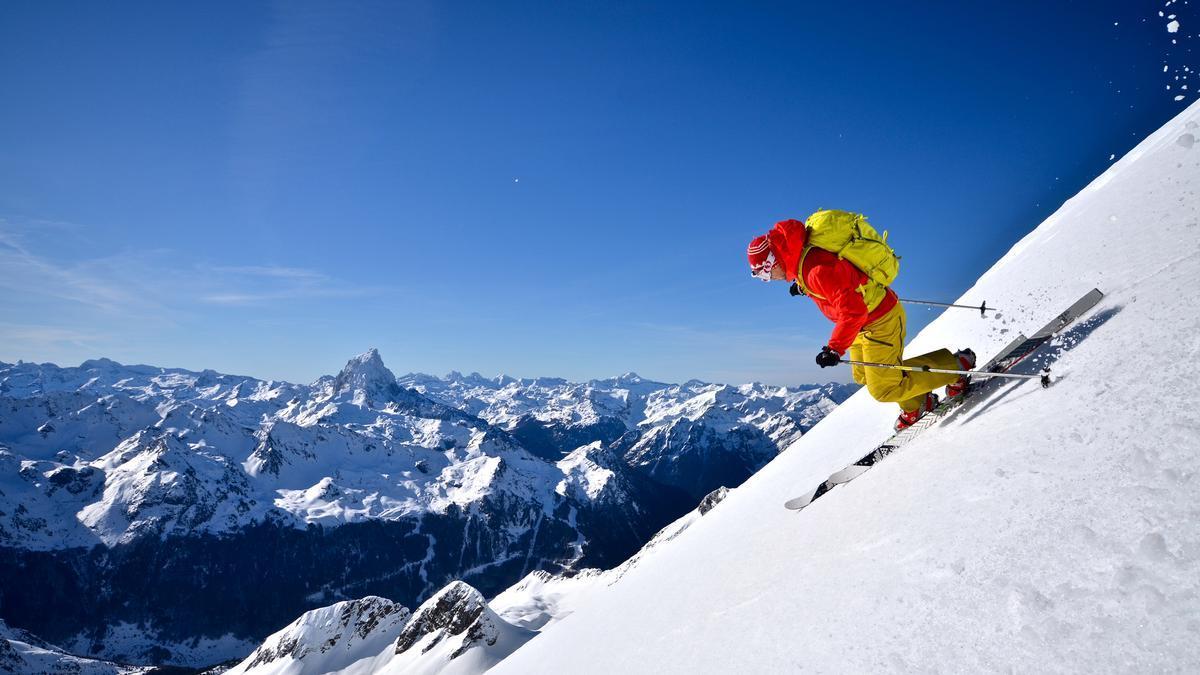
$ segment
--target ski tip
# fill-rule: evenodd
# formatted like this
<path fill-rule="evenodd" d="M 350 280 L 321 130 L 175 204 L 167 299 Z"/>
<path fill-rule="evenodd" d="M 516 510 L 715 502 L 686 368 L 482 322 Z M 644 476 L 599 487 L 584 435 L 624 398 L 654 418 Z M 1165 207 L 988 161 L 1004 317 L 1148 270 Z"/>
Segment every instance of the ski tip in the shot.
<path fill-rule="evenodd" d="M 814 499 L 815 491 L 810 491 L 810 492 L 802 496 L 787 500 L 784 504 L 784 507 L 789 510 L 798 511 L 809 505 Z"/>

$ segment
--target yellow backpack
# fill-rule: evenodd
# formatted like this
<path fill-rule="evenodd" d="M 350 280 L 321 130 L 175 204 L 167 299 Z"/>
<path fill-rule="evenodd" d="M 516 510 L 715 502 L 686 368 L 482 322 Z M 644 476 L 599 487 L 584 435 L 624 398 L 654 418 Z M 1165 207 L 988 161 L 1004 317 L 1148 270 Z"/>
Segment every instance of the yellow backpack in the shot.
<path fill-rule="evenodd" d="M 814 246 L 837 254 L 839 258 L 847 260 L 867 275 L 869 280 L 857 289 L 863 296 L 869 310 L 873 310 L 884 299 L 886 288 L 892 284 L 898 275 L 900 258 L 887 243 L 887 231 L 880 235 L 867 221 L 866 216 L 839 210 L 819 210 L 806 219 L 807 239 L 805 248 L 800 260 L 800 271 L 809 250 Z M 814 295 L 803 283 L 802 275 L 797 273 L 797 282 L 800 292 L 809 295 Z"/>

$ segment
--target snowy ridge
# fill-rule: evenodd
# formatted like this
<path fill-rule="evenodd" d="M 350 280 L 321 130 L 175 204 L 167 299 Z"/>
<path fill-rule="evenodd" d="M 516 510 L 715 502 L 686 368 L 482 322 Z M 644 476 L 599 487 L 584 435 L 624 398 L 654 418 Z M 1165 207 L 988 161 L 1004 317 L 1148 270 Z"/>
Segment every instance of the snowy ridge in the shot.
<path fill-rule="evenodd" d="M 460 581 L 449 585 L 418 608 L 409 624 L 397 639 L 393 656 L 377 673 L 432 673 L 457 674 L 481 673 L 502 660 L 530 639 L 535 633 L 507 623 L 490 609 L 478 591 Z"/>
<path fill-rule="evenodd" d="M 80 675 L 132 675 L 140 673 L 149 673 L 152 669 L 147 667 L 127 666 L 100 660 L 84 658 L 67 653 L 60 648 L 45 642 L 27 632 L 11 628 L 0 620 L 0 672 L 15 673 L 70 673 Z"/>
<path fill-rule="evenodd" d="M 557 460 L 551 448 L 578 447 L 597 439 L 611 445 L 626 462 L 660 483 L 676 487 L 697 500 L 717 486 L 738 484 L 815 424 L 855 390 L 856 386 L 833 384 L 795 388 L 776 387 L 753 383 L 736 386 L 706 383 L 694 379 L 678 386 L 650 381 L 630 372 L 616 378 L 577 383 L 550 378 L 520 380 L 503 376 L 488 380 L 476 373 L 466 376 L 453 372 L 443 379 L 417 373 L 399 377 L 400 382 L 437 400 L 468 411 L 513 433 L 529 450 Z M 543 445 L 550 445 L 550 453 L 543 452 Z"/>
<path fill-rule="evenodd" d="M 1051 388 L 1015 381 L 907 446 L 904 453 L 797 514 L 779 507 L 783 500 L 857 458 L 887 436 L 894 410 L 858 393 L 671 543 L 494 669 L 495 673 L 758 671 L 860 672 L 938 670 L 957 672 L 1192 672 L 1200 668 L 1200 644 L 1194 639 L 1200 607 L 1200 532 L 1195 525 L 1200 418 L 1192 391 L 1200 373 L 1200 301 L 1188 291 L 1200 275 L 1200 158 L 1193 146 L 1200 111 L 1198 103 L 1164 126 L 1014 247 L 960 299 L 967 305 L 985 299 L 1002 310 L 994 321 L 966 313 L 944 314 L 916 337 L 909 352 L 970 345 L 985 359 L 1020 331 L 1037 328 L 1094 286 L 1106 292 L 1104 302 L 1054 342 L 1032 369 L 1049 363 L 1058 377 Z"/>
<path fill-rule="evenodd" d="M 248 658 L 227 672 L 231 675 L 246 673 L 267 674 L 327 673 L 350 670 L 365 659 L 373 659 L 391 645 L 409 620 L 411 612 L 406 608 L 383 598 L 369 596 L 358 600 L 342 602 L 305 613 L 285 628 L 267 638 Z"/>
<path fill-rule="evenodd" d="M 585 383 L 573 383 L 557 378 L 517 379 L 505 376 L 488 379 L 475 372 L 467 376 L 451 372 L 444 379 L 422 374 L 410 374 L 398 377 L 399 382 L 434 399 L 463 410 L 510 431 L 526 420 L 581 426 L 595 425 L 607 419 L 619 420 L 626 429 L 657 426 L 683 416 L 694 422 L 709 415 L 714 426 L 727 427 L 790 413 L 797 414 L 796 423 L 810 427 L 837 403 L 824 400 L 852 392 L 855 387 L 835 384 L 789 388 L 752 383 L 735 386 L 706 383 L 695 379 L 683 384 L 667 384 L 644 379 L 634 373 Z"/>
<path fill-rule="evenodd" d="M 470 674 L 481 673 L 507 656 L 533 636 L 533 632 L 509 624 L 494 613 L 477 590 L 457 580 L 448 585 L 425 602 L 414 612 L 382 598 L 368 597 L 307 612 L 287 627 L 268 638 L 252 655 L 227 672 L 231 675 L 302 675 L 328 673 L 351 675 L 374 673 Z"/>
<path fill-rule="evenodd" d="M 630 427 L 641 421 L 645 398 L 652 393 L 667 388 L 668 384 L 645 380 L 632 372 L 618 377 L 575 384 L 559 378 L 533 378 L 517 379 L 502 375 L 489 379 L 475 373 L 466 376 L 452 371 L 444 379 L 419 373 L 399 376 L 400 383 L 431 397 L 472 413 L 496 425 L 510 429 L 524 418 L 531 417 L 540 421 L 581 425 L 595 424 L 605 418 L 619 418 Z"/>

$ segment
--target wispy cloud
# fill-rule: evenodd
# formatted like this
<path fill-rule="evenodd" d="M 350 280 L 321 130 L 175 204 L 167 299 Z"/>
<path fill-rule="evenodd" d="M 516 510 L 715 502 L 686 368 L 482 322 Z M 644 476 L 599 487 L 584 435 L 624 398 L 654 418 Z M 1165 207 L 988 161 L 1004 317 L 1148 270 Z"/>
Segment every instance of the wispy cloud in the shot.
<path fill-rule="evenodd" d="M 103 333 L 82 331 L 55 326 L 41 325 L 15 324 L 0 322 L 0 339 L 7 341 L 39 343 L 68 343 L 74 346 L 87 346 L 108 338 Z"/>
<path fill-rule="evenodd" d="M 201 295 L 198 299 L 202 302 L 215 305 L 252 305 L 302 300 L 356 297 L 370 295 L 385 290 L 374 287 L 354 286 L 333 278 L 324 273 L 310 269 L 270 265 L 253 266 L 206 266 L 196 270 L 209 280 L 218 279 L 215 290 Z"/>
<path fill-rule="evenodd" d="M 168 250 L 139 251 L 79 260 L 33 251 L 21 230 L 0 219 L 0 308 L 7 317 L 18 317 L 37 312 L 39 308 L 61 313 L 82 310 L 137 319 L 167 320 L 190 313 L 195 304 L 239 306 L 370 295 L 387 289 L 356 285 L 312 269 L 268 264 L 236 266 L 181 262 L 182 254 Z"/>
<path fill-rule="evenodd" d="M 326 281 L 330 278 L 326 275 L 313 270 L 290 267 L 261 265 L 263 266 L 217 266 L 209 268 L 213 272 L 252 276 L 257 276 L 277 278 Z"/>
<path fill-rule="evenodd" d="M 96 355 L 107 353 L 115 342 L 111 336 L 96 330 L 80 330 L 56 325 L 24 324 L 0 321 L 0 359 L 9 358 L 13 359 L 32 358 L 63 363 L 80 361 L 79 354 Z"/>
<path fill-rule="evenodd" d="M 10 301 L 54 300 L 71 302 L 106 311 L 145 305 L 146 296 L 117 281 L 117 270 L 127 268 L 133 261 L 120 256 L 72 262 L 56 261 L 32 252 L 24 243 L 20 232 L 8 225 L 7 221 L 0 220 L 0 293 L 5 293 Z"/>
<path fill-rule="evenodd" d="M 359 297 L 374 294 L 375 290 L 367 288 L 309 288 L 301 287 L 281 290 L 254 293 L 250 292 L 219 293 L 202 296 L 199 300 L 209 304 L 220 305 L 250 305 L 297 300 Z"/>

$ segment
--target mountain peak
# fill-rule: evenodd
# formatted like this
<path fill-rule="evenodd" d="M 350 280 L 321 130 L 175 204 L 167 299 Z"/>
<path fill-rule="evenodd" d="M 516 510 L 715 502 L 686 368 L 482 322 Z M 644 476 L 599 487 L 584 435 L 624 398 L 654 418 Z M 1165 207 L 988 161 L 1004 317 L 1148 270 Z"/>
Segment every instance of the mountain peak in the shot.
<path fill-rule="evenodd" d="M 235 673 L 273 669 L 302 669 L 308 672 L 329 672 L 342 669 L 361 659 L 378 654 L 400 633 L 410 616 L 408 608 L 376 595 L 355 600 L 341 602 L 307 612 L 283 629 L 267 638 L 257 649 L 231 672 Z"/>
<path fill-rule="evenodd" d="M 365 352 L 353 358 L 350 362 L 369 363 L 378 363 L 381 367 L 383 364 L 382 359 L 377 348 L 371 347 Z"/>
<path fill-rule="evenodd" d="M 427 636 L 433 635 L 429 644 L 425 645 L 423 651 L 427 651 L 439 642 L 455 636 L 464 635 L 463 642 L 451 655 L 452 659 L 462 654 L 474 643 L 482 640 L 494 645 L 497 637 L 495 626 L 485 614 L 486 603 L 479 591 L 462 581 L 454 581 L 423 603 L 412 616 L 411 620 L 396 640 L 396 654 L 402 654 Z"/>
<path fill-rule="evenodd" d="M 334 387 L 335 394 L 347 391 L 353 392 L 355 403 L 369 405 L 381 399 L 388 399 L 400 390 L 395 376 L 385 365 L 377 349 L 373 348 L 349 360 L 335 380 Z"/>
<path fill-rule="evenodd" d="M 83 370 L 120 368 L 123 365 L 106 357 L 102 357 L 98 359 L 90 359 L 85 361 L 80 364 L 79 368 Z"/>

